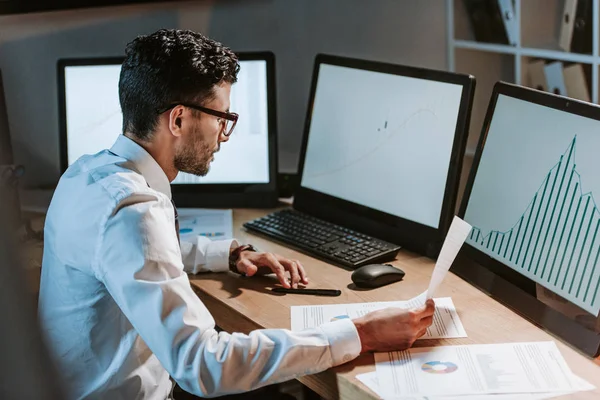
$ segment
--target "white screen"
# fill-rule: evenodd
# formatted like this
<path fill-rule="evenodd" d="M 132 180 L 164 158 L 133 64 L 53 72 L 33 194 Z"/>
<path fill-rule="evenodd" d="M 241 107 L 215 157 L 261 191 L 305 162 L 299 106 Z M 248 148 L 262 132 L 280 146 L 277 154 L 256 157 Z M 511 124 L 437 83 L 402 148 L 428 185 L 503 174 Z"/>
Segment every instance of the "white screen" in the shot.
<path fill-rule="evenodd" d="M 322 64 L 320 67 L 301 186 L 429 226 L 438 228 L 463 87 L 460 85 Z"/>
<path fill-rule="evenodd" d="M 177 184 L 187 184 L 208 183 L 213 184 L 236 183 L 269 183 L 267 78 L 267 62 L 262 60 L 240 61 L 240 70 L 237 83 L 233 85 L 231 92 L 231 110 L 238 113 L 240 117 L 229 141 L 222 144 L 220 152 L 216 153 L 208 174 L 203 178 L 181 172 L 172 183 Z M 70 66 L 65 68 L 65 85 L 68 159 L 69 166 L 84 154 L 92 154 L 111 147 L 122 130 L 122 115 L 119 102 L 118 87 L 121 65 L 102 65 L 98 66 Z"/>
<path fill-rule="evenodd" d="M 600 214 L 594 198 L 600 194 L 598 150 L 600 146 L 600 122 L 510 97 L 499 95 L 465 214 L 465 220 L 475 227 L 466 242 L 499 261 L 595 315 L 600 311 L 600 296 L 598 292 L 600 281 Z"/>

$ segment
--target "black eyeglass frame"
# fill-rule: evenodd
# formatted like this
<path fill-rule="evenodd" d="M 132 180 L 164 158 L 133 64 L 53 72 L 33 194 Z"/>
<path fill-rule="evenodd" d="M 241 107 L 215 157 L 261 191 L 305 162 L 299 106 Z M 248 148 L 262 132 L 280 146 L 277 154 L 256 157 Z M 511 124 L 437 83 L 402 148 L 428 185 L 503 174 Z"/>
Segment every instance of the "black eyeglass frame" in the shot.
<path fill-rule="evenodd" d="M 229 137 L 232 133 L 236 125 L 239 118 L 239 114 L 230 112 L 223 112 L 209 108 L 189 103 L 179 102 L 181 103 L 174 103 L 167 107 L 157 111 L 158 114 L 161 114 L 175 107 L 180 105 L 189 108 L 214 116 L 233 122 L 231 128 L 226 132 L 221 133 L 226 137 Z"/>

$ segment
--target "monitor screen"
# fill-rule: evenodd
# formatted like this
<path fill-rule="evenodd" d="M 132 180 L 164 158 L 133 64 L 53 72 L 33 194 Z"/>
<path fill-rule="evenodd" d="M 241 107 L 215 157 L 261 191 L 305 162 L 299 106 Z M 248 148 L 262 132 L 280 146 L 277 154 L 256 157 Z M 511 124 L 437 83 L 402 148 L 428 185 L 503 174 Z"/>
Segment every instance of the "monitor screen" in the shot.
<path fill-rule="evenodd" d="M 439 227 L 459 117 L 465 85 L 435 80 L 322 63 L 319 68 L 302 174 L 301 186 L 322 193 L 436 229 Z"/>
<path fill-rule="evenodd" d="M 230 109 L 241 115 L 229 141 L 223 144 L 211 165 L 209 173 L 203 177 L 180 173 L 172 183 L 184 185 L 191 184 L 253 184 L 266 183 L 270 181 L 268 84 L 268 70 L 266 59 L 240 60 L 240 70 L 237 83 L 232 86 Z M 66 135 L 66 161 L 69 166 L 84 154 L 92 154 L 111 147 L 118 135 L 122 133 L 122 117 L 118 93 L 118 85 L 121 66 L 118 60 L 107 63 L 64 65 L 64 97 Z"/>
<path fill-rule="evenodd" d="M 600 333 L 600 323 L 598 317 L 600 310 L 600 214 L 597 201 L 600 197 L 600 180 L 597 173 L 600 167 L 597 151 L 600 146 L 600 110 L 592 106 L 571 102 L 571 108 L 578 107 L 586 112 L 569 112 L 569 103 L 559 97 L 532 92 L 531 96 L 547 96 L 544 101 L 526 101 L 522 93 L 515 97 L 501 92 L 488 113 L 487 135 L 482 140 L 478 163 L 472 172 L 470 193 L 463 204 L 464 219 L 474 227 L 467 241 L 468 245 L 493 260 L 481 264 L 546 306 L 593 332 Z M 573 336 L 557 319 L 535 307 L 529 307 L 529 316 L 557 329 L 565 329 L 561 335 L 569 340 L 584 342 L 582 333 Z M 548 98 L 555 102 L 562 102 L 562 108 L 555 105 L 543 105 Z M 509 289 L 504 295 L 508 297 L 517 297 L 515 289 Z M 577 345 L 584 348 L 590 343 Z M 594 349 L 585 351 L 596 352 L 598 345 Z"/>

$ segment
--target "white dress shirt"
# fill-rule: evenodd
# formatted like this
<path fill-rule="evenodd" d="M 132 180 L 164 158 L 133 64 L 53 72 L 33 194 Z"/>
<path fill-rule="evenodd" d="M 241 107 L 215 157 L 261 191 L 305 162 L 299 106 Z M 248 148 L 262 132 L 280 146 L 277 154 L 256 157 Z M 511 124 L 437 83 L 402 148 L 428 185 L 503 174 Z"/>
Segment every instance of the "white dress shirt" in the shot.
<path fill-rule="evenodd" d="M 319 328 L 296 333 L 282 329 L 253 331 L 249 335 L 216 333 L 214 318 L 192 290 L 186 272 L 226 271 L 231 241 L 212 242 L 200 236 L 195 244 L 182 243 L 182 253 L 176 236 L 169 180 L 161 168 L 141 146 L 121 134 L 112 148 L 91 156 L 84 156 L 71 166 L 61 178 L 47 214 L 39 306 L 39 316 L 51 349 L 63 374 L 71 398 L 144 399 L 166 399 L 172 387 L 169 375 L 184 389 L 199 396 L 210 397 L 239 392 L 321 371 L 355 358 L 362 347 L 355 326 L 349 319 L 327 323 Z"/>

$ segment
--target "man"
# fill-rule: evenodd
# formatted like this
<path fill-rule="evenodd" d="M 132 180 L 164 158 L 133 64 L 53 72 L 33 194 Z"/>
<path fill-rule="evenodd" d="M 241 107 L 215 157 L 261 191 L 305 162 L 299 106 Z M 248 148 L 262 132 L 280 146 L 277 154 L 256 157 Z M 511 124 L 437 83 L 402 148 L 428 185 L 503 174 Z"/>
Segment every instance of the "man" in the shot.
<path fill-rule="evenodd" d="M 39 306 L 41 320 L 73 398 L 168 399 L 172 388 L 170 377 L 186 391 L 205 397 L 248 391 L 258 387 L 317 372 L 354 359 L 361 352 L 406 349 L 432 324 L 433 302 L 417 310 L 386 309 L 355 320 L 338 321 L 299 333 L 285 330 L 256 330 L 249 335 L 217 333 L 213 317 L 191 289 L 186 272 L 228 271 L 230 263 L 233 271 L 250 276 L 267 271 L 275 273 L 283 287 L 309 283 L 301 263 L 238 244 L 236 240 L 212 242 L 199 237 L 195 243 L 179 243 L 175 227 L 177 215 L 171 201 L 170 183 L 180 171 L 204 176 L 221 144 L 228 140 L 238 116 L 229 112 L 230 90 L 240 68 L 235 55 L 222 45 L 191 31 L 161 30 L 151 35 L 139 37 L 128 45 L 119 83 L 124 131 L 111 149 L 80 159 L 67 170 L 59 182 L 46 219 L 44 252 Z"/>

